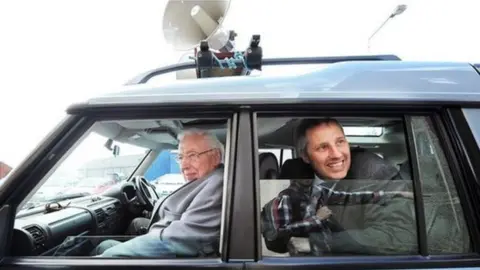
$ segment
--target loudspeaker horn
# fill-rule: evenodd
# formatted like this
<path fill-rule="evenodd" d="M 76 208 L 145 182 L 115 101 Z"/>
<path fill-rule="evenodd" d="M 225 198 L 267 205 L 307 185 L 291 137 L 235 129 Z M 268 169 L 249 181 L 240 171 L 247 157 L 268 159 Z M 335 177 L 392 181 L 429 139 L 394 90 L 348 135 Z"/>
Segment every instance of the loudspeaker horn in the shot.
<path fill-rule="evenodd" d="M 194 69 L 189 69 L 185 70 L 181 70 L 176 72 L 176 78 L 177 80 L 190 79 L 196 79 L 197 77 L 196 70 Z M 193 53 L 187 52 L 181 56 L 178 62 L 178 63 L 191 62 L 195 62 L 194 57 L 195 57 Z"/>
<path fill-rule="evenodd" d="M 175 50 L 182 51 L 191 50 L 199 45 L 202 40 L 207 40 L 210 48 L 220 51 L 231 51 L 233 48 L 232 33 L 225 31 L 222 27 L 222 23 L 228 11 L 230 4 L 230 0 L 169 0 L 164 11 L 163 26 L 163 31 L 165 39 L 168 44 L 172 45 Z"/>

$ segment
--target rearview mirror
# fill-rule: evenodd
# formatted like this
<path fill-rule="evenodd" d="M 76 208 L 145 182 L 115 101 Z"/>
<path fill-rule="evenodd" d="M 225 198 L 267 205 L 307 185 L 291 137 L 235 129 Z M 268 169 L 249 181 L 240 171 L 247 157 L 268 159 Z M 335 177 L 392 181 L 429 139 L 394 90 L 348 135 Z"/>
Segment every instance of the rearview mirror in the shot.
<path fill-rule="evenodd" d="M 113 154 L 115 157 L 119 155 L 120 151 L 120 147 L 118 145 L 114 145 L 112 149 L 113 141 L 112 139 L 108 139 L 104 145 L 107 149 L 113 152 Z"/>
<path fill-rule="evenodd" d="M 118 145 L 114 145 L 113 150 L 113 154 L 116 158 L 120 153 L 120 147 Z"/>

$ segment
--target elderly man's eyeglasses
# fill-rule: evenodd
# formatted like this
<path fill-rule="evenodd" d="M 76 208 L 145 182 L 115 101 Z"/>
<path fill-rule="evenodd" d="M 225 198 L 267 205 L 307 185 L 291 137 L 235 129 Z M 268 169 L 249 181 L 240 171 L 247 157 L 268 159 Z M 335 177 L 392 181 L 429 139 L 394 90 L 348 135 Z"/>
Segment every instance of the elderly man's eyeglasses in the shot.
<path fill-rule="evenodd" d="M 179 163 L 181 163 L 184 159 L 191 162 L 195 162 L 199 160 L 200 156 L 207 153 L 212 151 L 216 149 L 214 148 L 198 153 L 194 152 L 184 155 L 180 154 L 176 156 L 175 160 Z"/>

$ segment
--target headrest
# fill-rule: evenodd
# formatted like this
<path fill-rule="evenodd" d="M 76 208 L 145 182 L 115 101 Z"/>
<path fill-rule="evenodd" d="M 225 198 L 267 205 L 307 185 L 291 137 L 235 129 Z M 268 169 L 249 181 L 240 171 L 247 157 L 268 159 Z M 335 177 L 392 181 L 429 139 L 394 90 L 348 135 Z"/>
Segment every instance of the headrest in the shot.
<path fill-rule="evenodd" d="M 268 152 L 264 152 L 259 155 L 259 170 L 260 172 L 259 179 L 277 179 L 278 177 L 279 168 L 278 161 L 276 157 L 273 153 Z"/>
<path fill-rule="evenodd" d="M 313 179 L 314 177 L 314 172 L 312 168 L 309 164 L 304 162 L 303 159 L 299 158 L 294 158 L 296 159 L 290 159 L 286 161 L 285 162 L 282 167 L 279 179 Z"/>
<path fill-rule="evenodd" d="M 410 164 L 408 158 L 407 160 L 400 164 L 399 163 L 399 167 L 400 175 L 401 175 L 403 179 L 407 180 L 407 179 L 411 180 L 412 178 L 412 176 Z"/>
<path fill-rule="evenodd" d="M 346 177 L 348 179 L 381 180 L 388 180 L 393 178 L 399 174 L 399 170 L 394 165 L 372 152 L 362 148 L 351 148 L 351 166 L 349 171 Z"/>

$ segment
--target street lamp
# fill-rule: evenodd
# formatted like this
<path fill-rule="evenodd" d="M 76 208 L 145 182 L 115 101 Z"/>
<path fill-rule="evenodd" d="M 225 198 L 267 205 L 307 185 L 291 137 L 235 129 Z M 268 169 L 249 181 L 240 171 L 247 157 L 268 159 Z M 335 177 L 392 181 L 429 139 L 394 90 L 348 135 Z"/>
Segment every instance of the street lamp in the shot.
<path fill-rule="evenodd" d="M 406 10 L 407 6 L 408 5 L 400 4 L 402 5 L 398 5 L 395 9 L 389 16 L 375 31 L 369 38 L 368 41 L 368 50 L 370 53 L 370 44 L 371 40 L 379 31 L 389 20 L 401 14 Z"/>

